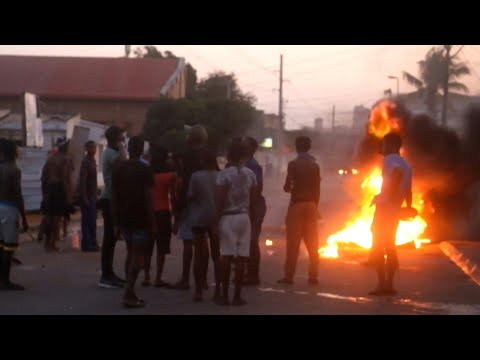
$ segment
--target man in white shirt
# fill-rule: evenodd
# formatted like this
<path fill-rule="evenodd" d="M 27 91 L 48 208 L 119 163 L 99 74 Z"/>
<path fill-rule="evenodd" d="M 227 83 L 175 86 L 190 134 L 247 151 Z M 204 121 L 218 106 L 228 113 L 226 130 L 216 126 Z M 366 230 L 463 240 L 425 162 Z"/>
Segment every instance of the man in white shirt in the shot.
<path fill-rule="evenodd" d="M 393 287 L 393 281 L 394 275 L 398 267 L 398 260 L 395 242 L 400 218 L 400 213 L 403 202 L 406 201 L 407 208 L 411 208 L 412 202 L 412 172 L 410 167 L 406 161 L 399 154 L 402 143 L 400 135 L 393 133 L 389 133 L 384 138 L 382 142 L 382 152 L 384 156 L 382 171 L 382 176 L 383 180 L 381 192 L 374 200 L 376 209 L 372 225 L 372 247 L 371 260 L 377 269 L 378 283 L 377 288 L 370 292 L 370 295 L 394 295 L 397 293 Z"/>

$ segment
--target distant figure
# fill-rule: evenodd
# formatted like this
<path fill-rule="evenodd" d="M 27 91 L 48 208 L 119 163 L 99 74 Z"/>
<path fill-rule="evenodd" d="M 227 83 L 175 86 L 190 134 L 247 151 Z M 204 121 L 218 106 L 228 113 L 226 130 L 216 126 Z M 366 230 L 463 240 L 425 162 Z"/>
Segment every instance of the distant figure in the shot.
<path fill-rule="evenodd" d="M 203 300 L 202 293 L 207 275 L 209 256 L 209 243 L 210 243 L 210 252 L 214 266 L 215 280 L 215 287 L 214 300 L 219 300 L 221 293 L 221 272 L 220 255 L 218 235 L 218 230 L 215 223 L 216 211 L 216 184 L 218 172 L 218 168 L 217 159 L 215 153 L 208 151 L 203 151 L 201 159 L 201 170 L 193 173 L 190 181 L 188 193 L 188 198 L 190 202 L 191 220 L 194 248 L 194 259 L 193 263 L 194 267 L 195 289 L 194 301 L 198 302 Z M 210 242 L 208 243 L 207 239 L 207 234 Z"/>
<path fill-rule="evenodd" d="M 129 160 L 120 163 L 113 169 L 112 186 L 112 197 L 114 217 L 127 246 L 127 258 L 126 263 L 127 279 L 123 301 L 123 305 L 128 308 L 145 307 L 145 302 L 136 295 L 134 288 L 140 270 L 144 269 L 145 261 L 151 239 L 156 234 L 152 196 L 151 194 L 154 184 L 153 174 L 150 168 L 140 161 L 143 150 L 144 143 L 143 139 L 137 136 L 132 136 L 129 141 L 128 146 Z"/>
<path fill-rule="evenodd" d="M 150 148 L 151 160 L 151 168 L 153 172 L 154 180 L 154 185 L 152 193 L 155 216 L 156 236 L 150 240 L 150 245 L 146 256 L 145 273 L 145 278 L 142 286 L 151 286 L 150 273 L 150 266 L 154 248 L 156 243 L 157 265 L 156 272 L 155 287 L 170 287 L 170 284 L 162 280 L 165 258 L 171 252 L 170 247 L 172 231 L 172 211 L 176 202 L 177 190 L 177 176 L 173 167 L 167 164 L 168 154 L 167 150 L 159 146 L 153 146 Z"/>
<path fill-rule="evenodd" d="M 318 207 L 320 195 L 320 169 L 314 157 L 309 154 L 311 147 L 311 140 L 307 137 L 300 136 L 296 140 L 296 149 L 298 154 L 297 158 L 288 164 L 287 175 L 284 187 L 285 192 L 291 193 L 291 198 L 286 220 L 287 244 L 284 277 L 277 283 L 286 284 L 293 284 L 293 280 L 297 264 L 300 244 L 303 237 L 309 256 L 309 261 L 308 280 L 309 284 L 317 284 L 319 258 L 318 249 L 319 245 L 318 238 L 317 220 L 319 216 Z"/>
<path fill-rule="evenodd" d="M 28 224 L 25 213 L 24 202 L 21 187 L 21 172 L 15 163 L 18 155 L 16 144 L 11 141 L 1 139 L 0 142 L 0 290 L 24 290 L 23 286 L 11 282 L 10 277 L 10 272 L 13 259 L 13 254 L 18 246 L 18 224 L 20 215 L 23 225 L 23 231 L 28 231 Z"/>
<path fill-rule="evenodd" d="M 101 278 L 98 284 L 100 287 L 111 288 L 117 287 L 121 288 L 125 285 L 125 280 L 121 279 L 114 273 L 113 266 L 113 261 L 117 237 L 116 235 L 113 217 L 113 210 L 111 201 L 112 193 L 112 174 L 115 166 L 127 159 L 127 155 L 124 143 L 125 139 L 123 130 L 116 126 L 111 126 L 106 130 L 105 135 L 107 142 L 107 148 L 103 151 L 102 158 L 102 170 L 104 182 L 104 187 L 100 197 L 104 222 L 104 232 L 101 255 L 101 268 L 102 273 Z"/>
<path fill-rule="evenodd" d="M 257 141 L 250 137 L 244 139 L 247 150 L 247 159 L 245 166 L 254 172 L 257 184 L 257 189 L 256 196 L 251 207 L 252 211 L 250 212 L 251 224 L 251 233 L 250 256 L 247 268 L 247 276 L 245 284 L 248 285 L 260 285 L 260 263 L 261 257 L 259 239 L 263 222 L 267 211 L 265 199 L 262 194 L 263 190 L 263 169 L 254 157 L 255 152 L 257 151 L 258 145 Z"/>
<path fill-rule="evenodd" d="M 97 225 L 97 165 L 95 160 L 96 148 L 96 144 L 92 141 L 88 141 L 85 145 L 86 156 L 84 158 L 81 165 L 79 178 L 80 192 L 81 219 L 82 235 L 81 248 L 83 252 L 98 252 L 99 248 L 96 237 Z"/>
<path fill-rule="evenodd" d="M 45 204 L 45 212 L 47 216 L 48 228 L 49 229 L 45 243 L 45 249 L 48 251 L 57 251 L 60 249 L 55 245 L 60 239 L 60 227 L 62 222 L 72 206 L 73 194 L 72 175 L 73 169 L 72 162 L 67 154 L 69 142 L 66 138 L 60 138 L 56 144 L 59 150 L 54 154 L 48 158 L 42 172 L 42 189 L 44 192 L 43 197 Z"/>
<path fill-rule="evenodd" d="M 222 261 L 222 285 L 223 297 L 217 301 L 220 305 L 229 305 L 229 286 L 232 261 L 235 263 L 235 290 L 232 304 L 238 307 L 247 303 L 241 296 L 245 268 L 245 264 L 250 254 L 251 224 L 249 214 L 256 195 L 256 178 L 253 172 L 242 164 L 242 160 L 245 156 L 245 149 L 242 142 L 232 142 L 228 150 L 228 161 L 231 166 L 219 172 L 217 180 L 217 193 L 219 225 L 220 252 Z"/>
<path fill-rule="evenodd" d="M 178 237 L 183 240 L 183 250 L 182 273 L 181 278 L 174 286 L 177 290 L 189 290 L 189 283 L 191 267 L 193 256 L 193 239 L 192 228 L 190 218 L 190 210 L 188 198 L 188 190 L 190 179 L 193 173 L 201 169 L 200 160 L 201 153 L 205 148 L 208 138 L 206 130 L 201 125 L 196 125 L 191 129 L 187 139 L 187 150 L 178 156 L 180 185 L 176 208 L 177 210 L 174 227 L 174 232 L 178 233 Z"/>
<path fill-rule="evenodd" d="M 399 154 L 402 144 L 402 140 L 399 134 L 393 133 L 389 133 L 384 138 L 382 142 L 382 152 L 384 156 L 382 171 L 382 176 L 383 180 L 381 192 L 373 201 L 376 206 L 374 217 L 371 228 L 372 232 L 372 247 L 370 259 L 376 268 L 378 279 L 378 286 L 369 294 L 378 296 L 385 295 L 394 295 L 397 293 L 393 286 L 393 281 L 395 273 L 398 268 L 398 258 L 396 248 L 396 235 L 400 218 L 400 213 L 403 202 L 406 201 L 407 208 L 411 209 L 412 203 L 412 172 L 410 166 Z"/>

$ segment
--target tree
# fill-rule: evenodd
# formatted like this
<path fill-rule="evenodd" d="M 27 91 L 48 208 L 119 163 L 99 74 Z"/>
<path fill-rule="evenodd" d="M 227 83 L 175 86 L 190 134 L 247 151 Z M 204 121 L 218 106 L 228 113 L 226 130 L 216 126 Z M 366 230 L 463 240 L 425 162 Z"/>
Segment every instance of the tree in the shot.
<path fill-rule="evenodd" d="M 220 100 L 225 99 L 242 101 L 248 103 L 253 106 L 256 100 L 254 96 L 248 93 L 243 93 L 240 89 L 235 74 L 231 73 L 227 74 L 221 70 L 210 74 L 207 78 L 202 80 L 198 85 L 197 97 Z"/>
<path fill-rule="evenodd" d="M 142 47 L 137 47 L 134 52 L 137 58 L 173 58 L 177 59 L 178 57 L 174 55 L 171 51 L 167 50 L 162 54 L 155 46 L 151 45 L 145 45 L 142 50 Z M 186 63 L 185 67 L 186 69 L 186 98 L 192 98 L 196 92 L 197 84 L 197 71 L 190 63 Z"/>
<path fill-rule="evenodd" d="M 468 88 L 462 83 L 458 82 L 458 78 L 464 75 L 470 74 L 470 70 L 465 63 L 458 61 L 455 55 L 450 57 L 448 48 L 434 48 L 428 51 L 424 60 L 419 61 L 419 77 L 416 77 L 407 72 L 403 72 L 403 76 L 406 81 L 417 88 L 419 93 L 425 97 L 425 103 L 429 112 L 432 117 L 436 117 L 436 96 L 442 94 L 448 97 L 448 90 L 454 90 L 468 92 Z M 445 76 L 448 68 L 448 77 Z"/>

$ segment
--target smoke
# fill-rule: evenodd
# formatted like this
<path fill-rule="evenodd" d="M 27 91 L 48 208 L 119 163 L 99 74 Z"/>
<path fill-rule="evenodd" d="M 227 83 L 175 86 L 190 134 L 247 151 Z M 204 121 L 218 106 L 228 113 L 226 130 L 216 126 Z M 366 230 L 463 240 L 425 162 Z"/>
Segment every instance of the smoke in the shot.
<path fill-rule="evenodd" d="M 398 130 L 401 134 L 404 142 L 402 153 L 412 167 L 414 178 L 414 188 L 422 193 L 425 200 L 433 210 L 431 214 L 422 214 L 427 220 L 434 240 L 467 238 L 472 236 L 472 208 L 476 207 L 476 201 L 471 200 L 471 189 L 480 179 L 480 107 L 472 107 L 464 119 L 464 131 L 466 135 L 462 138 L 453 130 L 439 125 L 429 116 L 425 114 L 413 115 L 401 104 L 395 103 L 395 112 L 388 116 L 393 116 L 400 121 Z M 381 139 L 371 134 L 367 129 L 358 151 L 356 160 L 360 167 L 368 167 L 378 165 Z M 378 102 L 372 109 L 372 113 L 379 104 Z"/>

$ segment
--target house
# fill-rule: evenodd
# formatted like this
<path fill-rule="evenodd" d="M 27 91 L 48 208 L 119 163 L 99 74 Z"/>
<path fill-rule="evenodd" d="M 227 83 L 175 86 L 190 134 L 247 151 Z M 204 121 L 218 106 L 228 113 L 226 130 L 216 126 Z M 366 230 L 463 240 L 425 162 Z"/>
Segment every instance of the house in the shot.
<path fill-rule="evenodd" d="M 123 127 L 130 135 L 139 134 L 142 130 L 146 112 L 150 105 L 162 96 L 178 99 L 185 97 L 186 85 L 185 60 L 181 58 L 154 59 L 150 58 L 104 58 L 70 57 L 12 56 L 0 56 L 0 108 L 5 108 L 20 113 L 22 105 L 20 99 L 25 92 L 35 93 L 40 99 L 40 112 L 49 114 L 78 113 L 93 122 L 108 125 L 114 124 Z"/>

